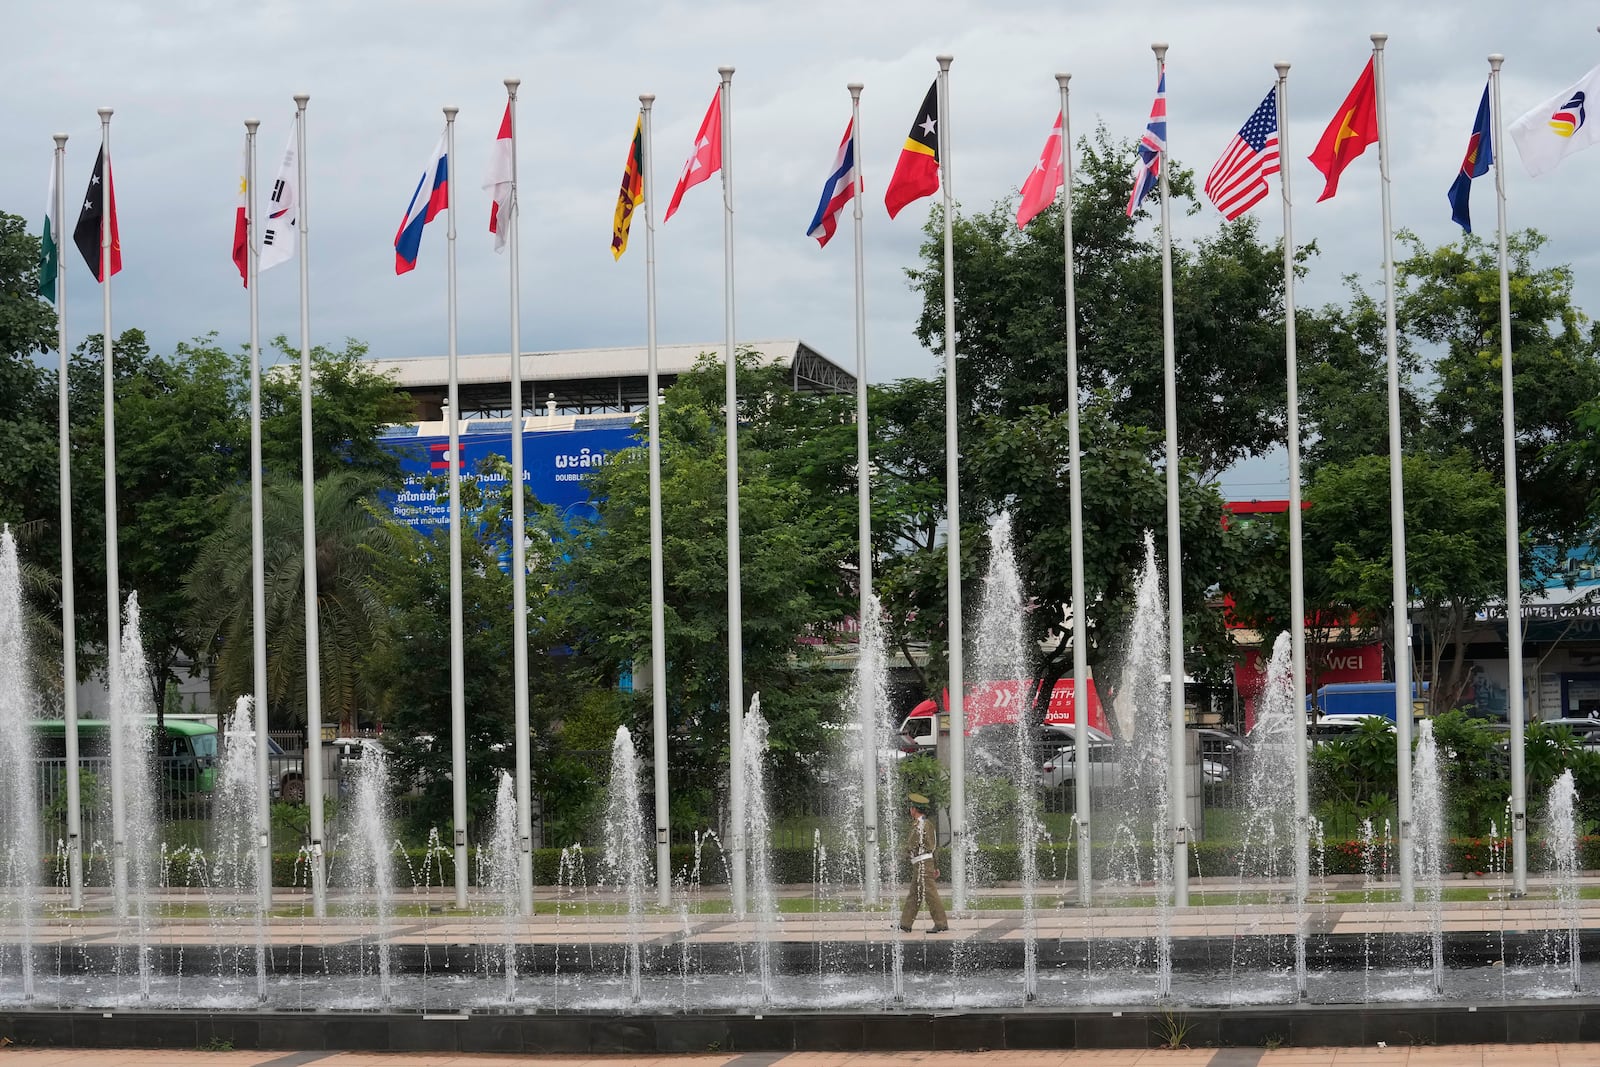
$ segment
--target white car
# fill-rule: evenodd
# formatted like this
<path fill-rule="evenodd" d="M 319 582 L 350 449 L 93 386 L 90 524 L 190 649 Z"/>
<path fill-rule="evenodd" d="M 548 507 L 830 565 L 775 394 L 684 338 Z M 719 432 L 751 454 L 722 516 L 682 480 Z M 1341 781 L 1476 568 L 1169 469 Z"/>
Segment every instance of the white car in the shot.
<path fill-rule="evenodd" d="M 1121 774 L 1116 744 L 1108 742 L 1097 742 L 1090 745 L 1088 750 L 1090 787 L 1097 790 L 1112 788 L 1120 784 Z M 1075 747 L 1070 745 L 1059 748 L 1041 767 L 1038 776 L 1039 784 L 1045 788 L 1056 788 L 1075 784 L 1076 776 Z M 1202 758 L 1201 769 L 1204 783 L 1208 785 L 1220 784 L 1228 779 L 1231 771 L 1226 764 L 1210 758 Z"/>

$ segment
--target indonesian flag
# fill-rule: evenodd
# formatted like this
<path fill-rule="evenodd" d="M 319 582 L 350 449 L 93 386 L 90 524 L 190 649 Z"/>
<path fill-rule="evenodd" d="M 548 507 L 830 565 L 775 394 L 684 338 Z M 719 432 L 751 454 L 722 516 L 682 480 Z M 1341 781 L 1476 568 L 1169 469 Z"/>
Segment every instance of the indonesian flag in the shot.
<path fill-rule="evenodd" d="M 246 158 L 239 181 L 239 200 L 236 210 L 232 252 L 232 259 L 240 273 L 244 286 L 248 288 L 249 241 L 248 199 L 249 195 L 248 176 L 248 158 Z"/>
<path fill-rule="evenodd" d="M 508 101 L 497 136 L 491 151 L 487 173 L 481 188 L 492 190 L 493 199 L 488 228 L 495 237 L 495 251 L 503 252 L 508 242 L 508 226 L 505 221 L 509 215 L 515 190 L 514 173 L 514 138 L 511 105 Z"/>
<path fill-rule="evenodd" d="M 669 220 L 678 208 L 683 196 L 688 189 L 705 181 L 722 166 L 721 97 L 720 89 L 715 94 L 696 137 L 693 153 L 685 164 L 683 170 L 663 219 L 663 223 Z"/>
<path fill-rule="evenodd" d="M 1062 118 L 1059 112 L 1055 124 L 1041 153 L 1040 159 L 1021 187 L 1021 193 L 1016 215 L 1017 227 L 1021 229 L 1053 202 L 1063 183 L 1062 154 L 1061 150 Z"/>

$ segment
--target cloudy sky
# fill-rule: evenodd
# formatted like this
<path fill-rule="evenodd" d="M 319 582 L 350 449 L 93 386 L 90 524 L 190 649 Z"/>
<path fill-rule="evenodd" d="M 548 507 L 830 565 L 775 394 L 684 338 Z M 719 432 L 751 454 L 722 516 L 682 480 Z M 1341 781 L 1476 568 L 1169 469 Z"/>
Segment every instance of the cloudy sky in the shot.
<path fill-rule="evenodd" d="M 309 92 L 308 204 L 314 340 L 361 339 L 386 358 L 444 352 L 444 227 L 430 226 L 416 272 L 396 278 L 391 244 L 415 182 L 442 128 L 441 106 L 459 106 L 457 179 L 462 352 L 507 350 L 505 265 L 485 232 L 489 198 L 479 188 L 509 75 L 520 77 L 519 133 L 522 182 L 523 346 L 530 350 L 643 343 L 643 248 L 614 263 L 608 248 L 612 209 L 641 91 L 655 92 L 657 198 L 663 205 L 715 88 L 718 64 L 733 64 L 739 338 L 800 337 L 846 366 L 854 363 L 850 246 L 847 231 L 824 251 L 803 236 L 850 109 L 845 83 L 862 81 L 870 379 L 935 374 L 938 363 L 910 334 L 917 310 L 902 273 L 914 263 L 926 201 L 889 222 L 880 195 L 941 51 L 954 54 L 951 177 L 961 203 L 978 210 L 1016 189 L 1034 162 L 1056 112 L 1055 71 L 1071 71 L 1075 129 L 1103 120 L 1116 135 L 1136 136 L 1147 118 L 1154 81 L 1151 40 L 1168 40 L 1170 139 L 1175 159 L 1203 173 L 1272 84 L 1274 60 L 1289 59 L 1296 237 L 1322 249 L 1302 301 L 1336 300 L 1346 272 L 1378 273 L 1381 257 L 1376 150 L 1350 167 L 1337 200 L 1315 205 L 1320 179 L 1305 157 L 1368 57 L 1370 32 L 1387 31 L 1395 222 L 1436 243 L 1454 236 L 1444 195 L 1458 166 L 1492 51 L 1504 52 L 1507 120 L 1576 80 L 1600 58 L 1593 17 L 1554 3 L 1194 0 L 954 3 L 949 0 L 777 3 L 348 0 L 63 0 L 14 3 L 0 10 L 9 51 L 0 126 L 0 210 L 41 218 L 53 132 L 68 132 L 68 227 L 98 144 L 97 106 L 113 106 L 113 151 L 125 269 L 115 280 L 116 328 L 143 327 L 158 347 L 215 330 L 226 344 L 245 340 L 247 304 L 229 255 L 245 117 L 262 119 L 260 157 L 267 172 L 290 134 L 294 92 Z M 662 341 L 720 343 L 723 323 L 720 196 L 708 183 L 657 233 Z M 1537 226 L 1551 236 L 1550 259 L 1575 265 L 1580 305 L 1598 306 L 1600 220 L 1585 207 L 1600 157 L 1595 151 L 1534 184 L 1514 161 L 1509 172 L 1512 226 Z M 262 280 L 264 334 L 297 331 L 296 270 L 286 265 Z M 97 288 L 74 256 L 69 277 L 69 324 L 74 341 L 100 326 Z M 1230 474 L 1230 495 L 1271 495 L 1280 476 L 1268 463 Z M 1492 227 L 1493 195 L 1483 182 L 1473 214 Z M 1216 225 L 1210 212 L 1177 224 L 1180 238 Z M 1279 232 L 1275 201 L 1266 202 L 1264 233 Z"/>

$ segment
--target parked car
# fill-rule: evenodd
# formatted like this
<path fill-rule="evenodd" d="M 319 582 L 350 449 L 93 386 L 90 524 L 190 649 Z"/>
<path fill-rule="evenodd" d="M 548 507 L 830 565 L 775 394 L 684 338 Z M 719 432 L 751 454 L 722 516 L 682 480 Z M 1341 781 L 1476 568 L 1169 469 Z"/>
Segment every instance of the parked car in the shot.
<path fill-rule="evenodd" d="M 1569 730 L 1584 748 L 1600 748 L 1600 718 L 1584 716 L 1567 716 L 1541 721 L 1543 727 L 1561 727 Z"/>
<path fill-rule="evenodd" d="M 211 793 L 215 787 L 217 772 L 217 730 L 209 724 L 169 717 L 165 722 L 163 734 L 155 738 L 152 752 L 157 766 L 168 785 L 185 793 Z M 60 760 L 66 756 L 66 725 L 63 719 L 41 719 L 32 722 L 38 758 Z M 104 757 L 109 754 L 111 722 L 97 719 L 78 719 L 77 725 L 79 759 Z M 146 716 L 146 724 L 153 734 L 156 724 L 156 716 Z"/>
<path fill-rule="evenodd" d="M 1122 779 L 1116 743 L 1100 742 L 1088 746 L 1090 787 L 1097 790 L 1115 787 Z M 1056 788 L 1076 784 L 1075 746 L 1068 745 L 1060 748 L 1041 765 L 1038 781 L 1045 788 Z M 1202 757 L 1201 767 L 1204 784 L 1215 785 L 1226 781 L 1230 774 L 1230 769 L 1223 761 Z"/>

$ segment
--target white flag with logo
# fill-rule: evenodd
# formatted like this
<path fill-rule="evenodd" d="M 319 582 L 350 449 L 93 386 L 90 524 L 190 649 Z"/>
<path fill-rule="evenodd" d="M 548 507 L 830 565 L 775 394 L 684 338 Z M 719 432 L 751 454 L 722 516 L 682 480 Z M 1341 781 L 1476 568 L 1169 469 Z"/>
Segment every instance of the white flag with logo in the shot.
<path fill-rule="evenodd" d="M 275 180 L 268 189 L 260 229 L 260 246 L 258 270 L 264 271 L 292 259 L 296 253 L 298 240 L 297 219 L 300 200 L 298 185 L 298 164 L 296 146 L 296 133 L 292 128 L 287 149 Z"/>
<path fill-rule="evenodd" d="M 1600 67 L 1596 67 L 1572 87 L 1561 92 L 1515 120 L 1510 127 L 1510 136 L 1516 145 L 1525 168 L 1531 176 L 1538 177 L 1554 169 L 1565 157 L 1600 141 L 1600 115 L 1588 115 L 1588 104 L 1593 103 L 1600 107 Z"/>

